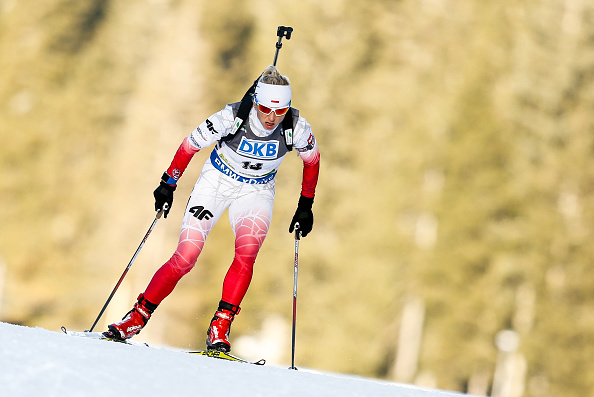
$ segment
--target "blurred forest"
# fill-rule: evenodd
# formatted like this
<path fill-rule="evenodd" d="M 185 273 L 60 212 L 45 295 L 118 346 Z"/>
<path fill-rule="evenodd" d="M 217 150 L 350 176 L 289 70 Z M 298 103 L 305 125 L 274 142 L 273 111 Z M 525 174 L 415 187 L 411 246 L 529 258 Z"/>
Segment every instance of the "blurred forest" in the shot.
<path fill-rule="evenodd" d="M 293 37 L 283 45 L 277 65 L 293 84 L 293 104 L 312 125 L 322 153 L 321 173 L 314 208 L 316 226 L 300 247 L 296 366 L 362 375 L 482 395 L 548 397 L 594 395 L 594 243 L 594 40 L 594 2 L 583 0 L 341 0 L 279 2 L 260 0 L 207 2 L 192 0 L 0 0 L 0 204 L 3 214 L 0 230 L 0 321 L 50 328 L 89 329 L 154 218 L 152 193 L 184 137 L 211 114 L 241 97 L 248 86 L 274 58 L 277 25 L 293 26 Z M 302 164 L 291 152 L 278 173 L 274 223 L 256 263 L 254 280 L 233 326 L 234 352 L 263 357 L 289 363 L 293 276 L 293 237 L 286 231 L 299 198 Z M 203 349 L 206 328 L 220 298 L 221 282 L 233 257 L 233 236 L 225 215 L 210 236 L 196 268 L 182 280 L 137 339 L 188 349 Z M 99 324 L 100 329 L 125 315 L 156 269 L 174 252 L 186 200 L 210 150 L 198 152 L 181 180 L 169 218 L 160 220 Z"/>

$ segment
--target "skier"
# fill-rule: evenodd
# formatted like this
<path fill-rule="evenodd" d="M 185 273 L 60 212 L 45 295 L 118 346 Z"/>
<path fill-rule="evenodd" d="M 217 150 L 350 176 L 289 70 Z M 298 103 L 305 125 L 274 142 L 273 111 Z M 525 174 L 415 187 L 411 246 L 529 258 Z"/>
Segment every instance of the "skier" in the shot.
<path fill-rule="evenodd" d="M 156 211 L 163 209 L 165 218 L 170 210 L 176 185 L 194 154 L 216 142 L 209 159 L 205 163 L 188 201 L 182 223 L 180 239 L 175 253 L 154 275 L 144 292 L 140 294 L 132 309 L 121 321 L 109 325 L 106 334 L 113 338 L 125 340 L 139 333 L 160 303 L 172 292 L 179 280 L 193 268 L 203 248 L 206 238 L 224 211 L 228 209 L 230 223 L 235 235 L 235 256 L 223 282 L 221 299 L 207 332 L 207 349 L 228 352 L 232 349 L 229 340 L 230 327 L 252 280 L 254 262 L 266 236 L 270 225 L 275 194 L 275 175 L 289 148 L 285 141 L 282 122 L 290 107 L 292 95 L 289 79 L 281 75 L 275 66 L 269 66 L 258 80 L 252 106 L 243 126 L 233 135 L 240 102 L 230 104 L 207 119 L 183 140 L 154 194 Z M 289 233 L 293 232 L 297 222 L 302 236 L 306 237 L 313 227 L 312 207 L 318 178 L 320 153 L 309 123 L 292 107 L 293 118 L 293 146 L 304 163 L 301 193 L 296 210 L 289 227 Z"/>

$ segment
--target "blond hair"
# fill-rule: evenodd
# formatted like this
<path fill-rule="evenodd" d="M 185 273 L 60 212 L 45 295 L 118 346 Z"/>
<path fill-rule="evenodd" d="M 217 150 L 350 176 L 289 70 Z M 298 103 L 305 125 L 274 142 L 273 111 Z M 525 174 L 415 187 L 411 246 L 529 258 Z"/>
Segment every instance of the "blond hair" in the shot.
<path fill-rule="evenodd" d="M 262 83 L 274 85 L 290 85 L 290 81 L 289 81 L 288 77 L 281 75 L 277 68 L 273 65 L 269 65 L 264 71 L 260 79 Z"/>

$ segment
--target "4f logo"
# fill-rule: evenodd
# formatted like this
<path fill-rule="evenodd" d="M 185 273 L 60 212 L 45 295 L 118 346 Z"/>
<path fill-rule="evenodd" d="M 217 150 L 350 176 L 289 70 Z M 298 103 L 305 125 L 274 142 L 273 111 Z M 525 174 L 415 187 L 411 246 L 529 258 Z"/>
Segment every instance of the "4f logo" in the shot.
<path fill-rule="evenodd" d="M 208 220 L 214 215 L 208 210 L 207 210 L 202 206 L 195 206 L 191 208 L 190 207 L 189 212 L 194 214 L 193 216 L 199 220 L 203 220 L 204 219 Z"/>
<path fill-rule="evenodd" d="M 205 120 L 208 130 L 213 134 L 218 133 L 215 129 L 212 122 L 208 119 Z"/>

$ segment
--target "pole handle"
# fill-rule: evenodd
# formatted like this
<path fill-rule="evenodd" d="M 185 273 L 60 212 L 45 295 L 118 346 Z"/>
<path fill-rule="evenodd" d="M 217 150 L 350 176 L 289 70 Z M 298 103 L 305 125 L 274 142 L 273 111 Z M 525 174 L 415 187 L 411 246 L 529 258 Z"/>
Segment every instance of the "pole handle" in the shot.
<path fill-rule="evenodd" d="M 287 38 L 287 40 L 289 40 L 293 31 L 293 27 L 278 26 L 277 31 L 277 36 L 279 36 L 279 42 L 281 38 L 282 39 L 283 36 Z"/>
<path fill-rule="evenodd" d="M 169 204 L 165 202 L 162 208 L 163 209 L 158 210 L 157 214 L 156 215 L 156 219 L 160 219 L 164 212 L 168 210 L 169 208 Z"/>

